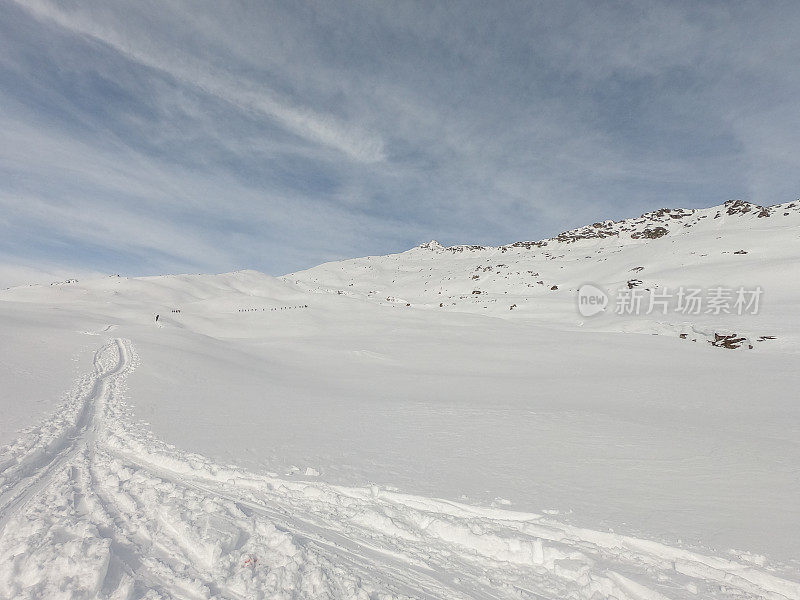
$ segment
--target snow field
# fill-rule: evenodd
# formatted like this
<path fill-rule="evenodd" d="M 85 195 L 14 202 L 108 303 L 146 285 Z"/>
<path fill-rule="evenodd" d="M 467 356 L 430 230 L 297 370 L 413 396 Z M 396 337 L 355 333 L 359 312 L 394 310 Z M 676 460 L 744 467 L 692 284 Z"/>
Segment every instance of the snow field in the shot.
<path fill-rule="evenodd" d="M 81 381 L 74 401 L 81 418 L 55 418 L 50 437 L 29 431 L 26 443 L 13 444 L 3 470 L 3 519 L 0 540 L 0 598 L 577 598 L 657 599 L 664 598 L 800 598 L 800 583 L 769 566 L 705 555 L 629 536 L 572 527 L 547 516 L 470 506 L 443 500 L 401 494 L 377 487 L 351 488 L 258 475 L 177 449 L 157 439 L 143 423 L 136 421 L 124 400 L 127 376 L 139 361 L 130 341 L 116 338 L 97 351 L 94 371 Z"/>
<path fill-rule="evenodd" d="M 255 272 L 134 278 L 111 277 L 0 291 L 0 387 L 0 564 L 0 598 L 344 598 L 799 599 L 800 458 L 796 355 L 800 350 L 799 203 L 769 208 L 730 203 L 699 211 L 660 211 L 631 220 L 599 223 L 546 240 L 498 247 L 424 245 L 400 254 L 331 263 L 278 279 Z M 765 302 L 759 315 L 579 316 L 575 290 L 588 281 L 610 290 L 631 283 L 651 290 L 693 285 L 763 286 Z M 712 344 L 721 333 L 745 336 L 749 343 L 734 351 Z"/>

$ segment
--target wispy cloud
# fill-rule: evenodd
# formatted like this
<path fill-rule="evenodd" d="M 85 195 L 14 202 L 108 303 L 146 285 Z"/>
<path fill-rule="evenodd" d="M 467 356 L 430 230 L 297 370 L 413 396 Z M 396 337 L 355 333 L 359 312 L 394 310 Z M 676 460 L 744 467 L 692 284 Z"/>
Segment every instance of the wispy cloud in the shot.
<path fill-rule="evenodd" d="M 114 27 L 113 23 L 101 22 L 92 18 L 91 11 L 83 9 L 81 5 L 74 5 L 69 9 L 43 0 L 14 1 L 37 17 L 50 20 L 62 27 L 81 35 L 94 38 L 141 65 L 164 72 L 184 84 L 196 87 L 242 109 L 255 111 L 276 120 L 296 134 L 340 151 L 352 159 L 369 163 L 384 160 L 383 143 L 380 138 L 363 131 L 359 131 L 358 127 L 339 122 L 336 118 L 283 102 L 263 84 L 232 77 L 208 64 L 200 62 L 179 47 L 165 48 L 146 39 L 137 39 Z M 138 33 L 146 35 L 146 31 Z"/>
<path fill-rule="evenodd" d="M 0 4 L 0 205 L 1 259 L 24 266 L 140 273 L 258 268 L 277 274 L 345 256 L 398 251 L 435 236 L 445 243 L 500 243 L 542 237 L 598 219 L 627 216 L 663 206 L 713 205 L 733 197 L 768 203 L 794 199 L 800 186 L 800 129 L 797 115 L 800 7 L 795 4 L 640 2 L 635 5 L 574 1 L 559 3 L 432 3 L 428 5 L 312 2 L 291 4 L 89 0 L 78 2 L 12 0 Z"/>

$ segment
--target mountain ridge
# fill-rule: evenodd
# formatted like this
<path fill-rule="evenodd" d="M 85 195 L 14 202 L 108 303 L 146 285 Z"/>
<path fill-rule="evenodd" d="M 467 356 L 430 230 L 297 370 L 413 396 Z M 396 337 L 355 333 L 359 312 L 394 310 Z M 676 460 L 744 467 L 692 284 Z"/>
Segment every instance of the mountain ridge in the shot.
<path fill-rule="evenodd" d="M 630 239 L 655 239 L 676 231 L 674 225 L 679 223 L 683 228 L 689 228 L 708 218 L 719 219 L 728 216 L 746 217 L 752 219 L 760 219 L 778 216 L 785 217 L 800 214 L 800 200 L 765 206 L 742 200 L 729 200 L 722 204 L 705 209 L 663 208 L 644 213 L 638 217 L 615 220 L 610 219 L 564 231 L 552 237 L 533 241 L 519 241 L 494 247 L 482 245 L 460 244 L 446 247 L 435 240 L 421 244 L 417 248 L 455 252 L 482 250 L 496 248 L 503 252 L 513 248 L 542 248 L 554 243 L 572 243 L 585 239 L 601 239 L 615 236 Z"/>

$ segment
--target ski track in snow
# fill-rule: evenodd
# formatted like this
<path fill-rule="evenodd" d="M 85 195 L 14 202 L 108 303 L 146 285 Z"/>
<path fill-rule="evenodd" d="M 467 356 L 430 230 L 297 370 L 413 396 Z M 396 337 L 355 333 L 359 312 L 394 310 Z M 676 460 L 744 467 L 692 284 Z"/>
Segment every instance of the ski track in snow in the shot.
<path fill-rule="evenodd" d="M 540 515 L 464 505 L 443 500 L 401 494 L 377 488 L 351 488 L 258 475 L 177 449 L 155 438 L 147 425 L 136 421 L 124 400 L 126 378 L 139 360 L 129 340 L 114 339 L 96 352 L 93 372 L 80 379 L 70 397 L 52 417 L 0 450 L 0 598 L 440 598 L 529 598 L 651 600 L 673 598 L 800 599 L 800 584 L 774 569 L 612 533 L 577 528 Z"/>

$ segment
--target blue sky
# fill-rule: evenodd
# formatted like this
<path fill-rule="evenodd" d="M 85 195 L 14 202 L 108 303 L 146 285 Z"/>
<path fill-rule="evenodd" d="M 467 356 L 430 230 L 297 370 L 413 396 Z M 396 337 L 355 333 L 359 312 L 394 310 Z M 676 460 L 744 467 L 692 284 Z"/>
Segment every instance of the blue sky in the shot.
<path fill-rule="evenodd" d="M 664 206 L 705 207 L 738 197 L 767 205 L 797 199 L 800 187 L 800 2 L 261 2 L 66 0 L 0 0 L 0 286 L 89 273 L 153 274 L 257 269 L 276 275 L 347 257 L 397 252 L 433 238 L 443 243 L 498 244 L 545 237 L 601 219 L 632 216 Z"/>

